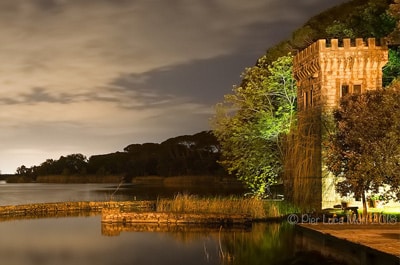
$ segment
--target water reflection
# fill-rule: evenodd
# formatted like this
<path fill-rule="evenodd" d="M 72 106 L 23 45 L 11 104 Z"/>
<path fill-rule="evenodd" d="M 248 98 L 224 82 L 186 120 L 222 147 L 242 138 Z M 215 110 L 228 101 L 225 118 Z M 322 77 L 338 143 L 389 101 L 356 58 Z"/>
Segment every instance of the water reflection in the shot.
<path fill-rule="evenodd" d="M 159 232 L 175 234 L 188 234 L 199 233 L 199 232 L 208 234 L 217 231 L 223 232 L 227 231 L 231 232 L 236 231 L 247 231 L 247 232 L 251 231 L 251 226 L 245 225 L 232 225 L 228 227 L 227 226 L 211 225 L 187 224 L 173 224 L 159 223 L 161 224 L 153 223 L 144 224 L 136 223 L 102 223 L 101 227 L 101 231 L 102 235 L 107 236 L 119 236 L 123 232 Z"/>
<path fill-rule="evenodd" d="M 0 218 L 0 254 L 2 264 L 38 264 L 42 265 L 49 264 L 99 265 L 106 264 L 155 264 L 174 264 L 234 264 L 243 265 L 270 264 L 274 265 L 297 264 L 343 264 L 354 265 L 363 264 L 367 256 L 370 261 L 372 253 L 366 252 L 356 255 L 360 250 L 348 245 L 341 247 L 342 242 L 331 242 L 295 231 L 293 226 L 283 223 L 257 223 L 252 225 L 251 230 L 247 227 L 232 227 L 220 229 L 219 227 L 191 227 L 187 226 L 177 227 L 145 226 L 138 227 L 108 225 L 101 225 L 101 217 L 88 212 L 77 213 L 58 213 L 53 217 L 28 219 L 5 217 Z M 0 188 L 0 205 L 20 204 L 41 202 L 109 200 L 109 195 L 113 194 L 117 185 L 102 184 L 7 184 Z M 125 185 L 115 194 L 119 200 L 144 199 L 154 199 L 158 197 L 171 197 L 180 191 L 202 195 L 222 194 L 220 187 L 206 189 L 190 187 L 183 187 L 167 189 L 161 186 L 147 186 Z M 226 190 L 226 194 L 240 194 L 240 190 Z M 376 260 L 382 261 L 382 257 L 373 254 Z M 390 259 L 384 264 L 397 264 Z M 336 258 L 327 257 L 333 254 Z"/>
<path fill-rule="evenodd" d="M 1 263 L 9 265 L 40 264 L 40 265 L 53 264 L 61 265 L 65 264 L 84 265 L 92 264 L 99 265 L 105 264 L 122 265 L 129 264 L 142 265 L 171 265 L 184 264 L 203 265 L 207 264 L 216 265 L 247 265 L 270 264 L 274 265 L 299 264 L 347 264 L 331 258 L 326 258 L 326 254 L 333 253 L 340 259 L 340 252 L 327 251 L 327 246 L 306 235 L 295 230 L 293 226 L 285 223 L 256 223 L 250 227 L 204 227 L 182 226 L 116 226 L 101 224 L 101 216 L 51 218 L 24 220 L 11 220 L 0 222 L 0 249 Z M 364 264 L 358 262 L 349 264 Z"/>
<path fill-rule="evenodd" d="M 197 245 L 198 252 L 202 252 L 200 246 L 203 245 L 203 263 L 198 264 L 247 264 L 251 265 L 264 264 L 276 264 L 284 258 L 293 255 L 294 249 L 294 231 L 293 226 L 287 224 L 277 223 L 255 223 L 251 228 L 238 226 L 230 227 L 212 227 L 161 225 L 119 224 L 102 224 L 102 234 L 109 236 L 116 236 L 146 231 L 147 232 L 164 232 L 164 234 L 187 247 L 192 248 Z M 187 260 L 185 264 L 192 264 L 191 260 Z"/>
<path fill-rule="evenodd" d="M 279 242 L 283 239 L 279 235 L 284 231 L 291 233 L 287 228 L 278 224 L 272 224 L 266 225 L 256 224 L 251 230 L 221 229 L 176 230 L 168 232 L 123 232 L 118 236 L 105 236 L 101 234 L 102 229 L 99 215 L 95 217 L 71 217 L 8 221 L 0 223 L 0 254 L 2 258 L 2 264 L 14 265 L 35 264 L 72 264 L 76 265 L 91 264 L 99 265 L 104 264 L 158 264 L 195 264 L 266 264 L 276 258 L 288 248 L 284 245 L 290 240 Z M 284 238 L 289 237 L 288 233 Z"/>

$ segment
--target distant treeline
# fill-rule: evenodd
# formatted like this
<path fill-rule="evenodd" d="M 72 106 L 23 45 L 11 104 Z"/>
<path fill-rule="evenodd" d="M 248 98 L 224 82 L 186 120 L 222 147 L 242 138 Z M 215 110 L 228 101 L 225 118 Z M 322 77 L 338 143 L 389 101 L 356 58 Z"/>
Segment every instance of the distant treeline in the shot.
<path fill-rule="evenodd" d="M 217 140 L 211 131 L 204 131 L 193 135 L 187 135 L 171 138 L 159 144 L 155 143 L 131 144 L 124 148 L 123 152 L 117 152 L 108 154 L 94 155 L 87 159 L 83 154 L 72 154 L 65 156 L 61 156 L 58 160 L 48 159 L 38 166 L 34 166 L 29 168 L 23 165 L 16 170 L 16 174 L 34 181 L 40 176 L 60 175 L 69 176 L 73 175 L 90 176 L 122 175 L 126 181 L 130 181 L 133 177 L 144 176 L 160 176 L 167 177 L 171 176 L 198 175 L 217 176 L 226 174 L 225 170 L 217 163 L 220 155 L 220 149 Z"/>

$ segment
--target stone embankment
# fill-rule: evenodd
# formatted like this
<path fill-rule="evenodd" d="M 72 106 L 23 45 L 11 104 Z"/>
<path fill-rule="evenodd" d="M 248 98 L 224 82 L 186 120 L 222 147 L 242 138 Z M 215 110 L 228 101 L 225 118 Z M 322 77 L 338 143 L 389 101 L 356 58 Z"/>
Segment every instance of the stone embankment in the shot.
<path fill-rule="evenodd" d="M 246 224 L 251 224 L 252 220 L 249 215 L 237 214 L 233 215 L 217 214 L 205 214 L 183 213 L 173 213 L 151 212 L 124 212 L 119 209 L 110 209 L 104 208 L 102 212 L 102 223 L 111 223 L 130 224 L 134 223 L 147 224 L 173 224 L 177 225 L 184 224 L 210 224 L 223 225 Z"/>
<path fill-rule="evenodd" d="M 66 202 L 44 203 L 38 203 L 22 205 L 0 206 L 0 218 L 14 218 L 21 217 L 26 218 L 33 217 L 64 216 L 73 213 L 87 212 L 100 214 L 103 209 L 126 211 L 149 211 L 154 210 L 155 202 L 151 201 L 123 201 L 121 202 L 111 201 L 101 202 Z"/>

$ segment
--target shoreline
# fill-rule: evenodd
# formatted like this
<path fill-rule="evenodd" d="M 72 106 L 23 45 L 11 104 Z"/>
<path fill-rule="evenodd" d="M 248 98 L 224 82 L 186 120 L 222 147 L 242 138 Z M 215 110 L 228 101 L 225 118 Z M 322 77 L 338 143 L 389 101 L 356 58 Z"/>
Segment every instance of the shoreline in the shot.
<path fill-rule="evenodd" d="M 55 216 L 83 212 L 88 212 L 100 214 L 104 208 L 111 209 L 118 209 L 124 211 L 141 211 L 154 209 L 155 205 L 155 201 L 96 201 L 98 202 L 90 201 L 72 201 L 70 202 L 60 202 L 42 203 L 38 203 L 15 205 L 0 206 L 0 218 L 16 218 L 20 217 L 25 218 L 32 218 Z"/>
<path fill-rule="evenodd" d="M 296 227 L 300 232 L 314 237 L 316 243 L 314 247 L 318 248 L 322 251 L 329 252 L 332 246 L 334 246 L 339 249 L 341 254 L 351 260 L 363 260 L 369 264 L 373 265 L 377 264 L 382 265 L 395 265 L 400 263 L 400 223 L 388 224 L 319 224 L 297 224 Z"/>

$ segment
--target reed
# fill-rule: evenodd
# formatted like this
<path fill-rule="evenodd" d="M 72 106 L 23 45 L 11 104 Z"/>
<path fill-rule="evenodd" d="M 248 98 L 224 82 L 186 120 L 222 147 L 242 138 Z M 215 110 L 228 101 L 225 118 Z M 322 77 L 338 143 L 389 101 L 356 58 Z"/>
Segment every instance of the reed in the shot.
<path fill-rule="evenodd" d="M 163 212 L 185 213 L 208 214 L 225 214 L 229 215 L 242 214 L 250 215 L 253 219 L 259 219 L 280 218 L 291 213 L 296 212 L 296 209 L 283 201 L 267 201 L 256 198 L 230 197 L 202 197 L 186 194 L 177 194 L 174 199 L 158 199 L 156 205 L 156 212 Z"/>

